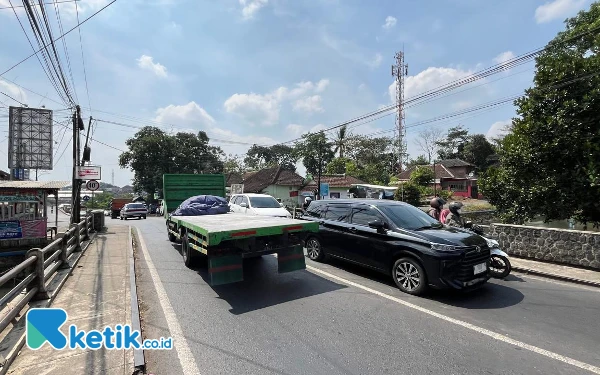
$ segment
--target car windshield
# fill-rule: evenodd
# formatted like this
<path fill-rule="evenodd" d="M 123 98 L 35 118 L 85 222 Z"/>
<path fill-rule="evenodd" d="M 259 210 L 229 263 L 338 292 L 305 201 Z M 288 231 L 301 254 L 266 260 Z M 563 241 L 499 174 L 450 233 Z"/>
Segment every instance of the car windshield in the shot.
<path fill-rule="evenodd" d="M 410 205 L 404 205 L 398 204 L 396 205 L 382 205 L 378 207 L 388 218 L 394 222 L 394 224 L 401 228 L 412 230 L 435 228 L 441 228 L 443 225 L 438 221 L 429 216 L 429 215 L 420 209 Z"/>
<path fill-rule="evenodd" d="M 143 204 L 130 204 L 126 206 L 128 207 L 126 208 L 131 209 L 143 209 L 145 208 Z"/>
<path fill-rule="evenodd" d="M 279 203 L 279 202 L 272 197 L 250 197 L 250 203 L 252 208 L 279 208 L 281 207 Z"/>

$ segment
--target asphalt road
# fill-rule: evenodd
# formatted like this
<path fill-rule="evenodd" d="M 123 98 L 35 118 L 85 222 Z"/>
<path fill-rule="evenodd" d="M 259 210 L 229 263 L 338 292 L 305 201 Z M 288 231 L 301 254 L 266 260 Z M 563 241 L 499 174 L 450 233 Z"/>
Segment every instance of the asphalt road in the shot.
<path fill-rule="evenodd" d="M 147 256 L 138 248 L 136 270 L 145 338 L 174 337 L 176 351 L 145 351 L 148 370 L 151 374 L 385 374 L 579 374 L 600 373 L 600 290 L 582 286 L 515 274 L 503 281 L 493 281 L 481 290 L 468 294 L 436 292 L 424 298 L 406 295 L 393 286 L 392 280 L 355 266 L 335 261 L 326 264 L 307 261 L 308 270 L 278 275 L 276 259 L 270 256 L 244 263 L 245 282 L 210 288 L 206 269 L 191 270 L 185 267 L 178 247 L 168 242 L 163 218 L 150 217 L 146 220 L 119 221 L 107 219 L 108 225 L 130 225 L 141 230 Z"/>

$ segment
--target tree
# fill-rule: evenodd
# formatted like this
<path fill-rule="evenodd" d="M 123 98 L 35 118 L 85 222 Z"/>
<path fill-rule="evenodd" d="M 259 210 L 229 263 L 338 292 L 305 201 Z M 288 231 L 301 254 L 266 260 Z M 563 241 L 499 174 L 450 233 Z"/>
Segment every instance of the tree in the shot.
<path fill-rule="evenodd" d="M 162 190 L 162 184 L 163 174 L 172 173 L 221 173 L 223 169 L 223 163 L 220 159 L 223 154 L 220 148 L 208 145 L 209 139 L 204 132 L 200 132 L 196 135 L 189 133 L 178 133 L 173 136 L 167 134 L 159 128 L 147 126 L 138 131 L 134 136 L 126 141 L 128 151 L 122 153 L 119 157 L 120 168 L 129 168 L 134 172 L 133 187 L 136 192 L 144 192 L 150 194 Z"/>
<path fill-rule="evenodd" d="M 444 137 L 441 129 L 432 127 L 419 132 L 418 138 L 414 141 L 425 154 L 427 158 L 427 164 L 431 164 L 434 160 L 437 151 L 440 147 L 440 143 Z"/>
<path fill-rule="evenodd" d="M 294 171 L 296 170 L 296 163 L 298 159 L 295 155 L 292 147 L 285 145 L 274 145 L 269 147 L 256 145 L 252 145 L 247 152 L 244 162 L 249 168 L 257 170 L 278 166 Z"/>
<path fill-rule="evenodd" d="M 106 192 L 101 192 L 103 193 L 94 194 L 93 201 L 91 200 L 85 203 L 86 207 L 90 209 L 106 209 L 109 207 L 110 203 L 113 198 L 113 194 Z"/>
<path fill-rule="evenodd" d="M 427 158 L 423 155 L 419 155 L 416 159 L 412 159 L 408 161 L 407 166 L 406 164 L 407 169 L 409 169 L 416 166 L 423 165 L 428 165 L 429 163 Z"/>
<path fill-rule="evenodd" d="M 513 119 L 512 132 L 501 141 L 499 168 L 492 168 L 484 174 L 481 186 L 483 192 L 496 207 L 507 221 L 521 223 L 540 215 L 547 221 L 573 218 L 582 223 L 600 224 L 600 117 L 600 77 L 596 74 L 600 69 L 600 61 L 596 52 L 600 49 L 600 40 L 595 32 L 588 32 L 597 26 L 597 21 L 600 17 L 600 3 L 594 3 L 588 11 L 584 11 L 566 21 L 566 30 L 559 33 L 536 59 L 536 70 L 533 87 L 527 90 L 524 96 L 516 101 L 518 118 Z M 573 38 L 587 32 L 587 36 Z"/>
<path fill-rule="evenodd" d="M 294 151 L 295 157 L 302 158 L 305 167 L 308 173 L 317 176 L 320 170 L 323 172 L 327 164 L 333 160 L 334 154 L 332 147 L 332 143 L 328 141 L 323 131 L 318 133 L 309 133 L 302 135 L 302 140 L 296 143 Z"/>
<path fill-rule="evenodd" d="M 411 173 L 410 177 L 410 181 L 417 185 L 422 186 L 427 186 L 431 184 L 435 177 L 433 170 L 428 166 L 417 166 L 415 170 Z"/>
<path fill-rule="evenodd" d="M 483 134 L 477 134 L 473 135 L 470 135 L 462 151 L 462 156 L 464 160 L 476 166 L 479 172 L 486 170 L 490 163 L 490 157 L 496 153 L 494 146 L 489 142 Z"/>
<path fill-rule="evenodd" d="M 235 173 L 242 174 L 245 170 L 245 166 L 242 157 L 238 155 L 228 154 L 223 159 L 223 173 Z"/>
<path fill-rule="evenodd" d="M 411 182 L 407 182 L 400 185 L 400 186 L 396 191 L 394 195 L 394 199 L 396 200 L 405 202 L 417 207 L 420 206 L 420 201 L 421 195 L 420 191 L 419 186 Z"/>
<path fill-rule="evenodd" d="M 327 174 L 342 174 L 346 173 L 347 164 L 352 162 L 351 161 L 351 160 L 347 158 L 337 157 L 339 158 L 334 158 L 332 161 L 327 164 L 326 171 Z"/>
<path fill-rule="evenodd" d="M 437 149 L 438 156 L 440 160 L 444 160 L 457 158 L 461 159 L 463 150 L 468 138 L 468 130 L 464 129 L 461 125 L 454 127 L 450 128 L 444 138 L 437 142 L 438 150 Z"/>
<path fill-rule="evenodd" d="M 344 156 L 346 148 L 348 141 L 347 126 L 345 125 L 338 129 L 338 130 L 336 134 L 336 138 L 334 141 L 334 153 L 339 153 L 339 158 L 344 158 Z"/>

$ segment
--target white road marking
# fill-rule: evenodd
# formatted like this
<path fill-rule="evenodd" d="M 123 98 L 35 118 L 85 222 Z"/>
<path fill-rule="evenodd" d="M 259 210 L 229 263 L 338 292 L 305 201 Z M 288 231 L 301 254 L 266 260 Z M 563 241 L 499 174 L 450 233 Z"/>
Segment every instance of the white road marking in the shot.
<path fill-rule="evenodd" d="M 536 280 L 559 285 L 566 286 L 574 288 L 578 288 L 593 292 L 600 293 L 600 288 L 584 284 L 579 284 L 572 282 L 556 280 L 535 275 L 530 274 L 522 273 L 515 271 L 514 274 L 520 277 L 524 277 L 529 278 Z"/>
<path fill-rule="evenodd" d="M 170 303 L 169 299 L 148 251 L 140 229 L 136 227 L 141 248 L 149 270 L 162 309 L 165 315 L 169 330 L 174 343 L 174 347 L 177 353 L 184 374 L 188 375 L 200 375 L 200 373 L 192 353 L 189 347 L 175 313 Z"/>
<path fill-rule="evenodd" d="M 518 347 L 565 363 L 591 372 L 596 374 L 600 374 L 600 368 L 547 350 L 531 345 L 522 342 L 489 330 L 433 311 L 381 292 L 332 274 L 314 267 L 307 265 L 307 269 L 315 273 L 321 274 L 326 277 L 363 290 L 382 297 L 418 311 L 471 330 L 499 341 L 514 345 Z"/>

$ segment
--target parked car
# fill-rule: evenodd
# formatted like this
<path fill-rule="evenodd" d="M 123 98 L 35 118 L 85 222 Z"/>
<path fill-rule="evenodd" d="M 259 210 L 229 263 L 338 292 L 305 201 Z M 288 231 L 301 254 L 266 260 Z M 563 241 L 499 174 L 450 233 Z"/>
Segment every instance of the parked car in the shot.
<path fill-rule="evenodd" d="M 230 200 L 230 205 L 231 211 L 236 212 L 264 216 L 284 217 L 291 218 L 291 214 L 284 208 L 282 204 L 273 197 L 265 194 L 249 194 L 233 194 Z"/>
<path fill-rule="evenodd" d="M 359 199 L 312 201 L 301 219 L 321 222 L 319 233 L 309 235 L 305 242 L 307 255 L 311 260 L 322 261 L 326 256 L 330 256 L 371 268 L 391 276 L 400 290 L 409 294 L 420 295 L 430 287 L 440 289 L 450 288 L 459 290 L 474 289 L 486 283 L 489 279 L 490 249 L 485 239 L 466 230 L 445 226 L 418 208 L 405 203 L 387 200 Z"/>
<path fill-rule="evenodd" d="M 128 203 L 121 209 L 120 214 L 120 220 L 127 220 L 128 218 L 132 218 L 136 217 L 140 219 L 146 219 L 148 212 L 144 204 L 140 203 Z"/>

